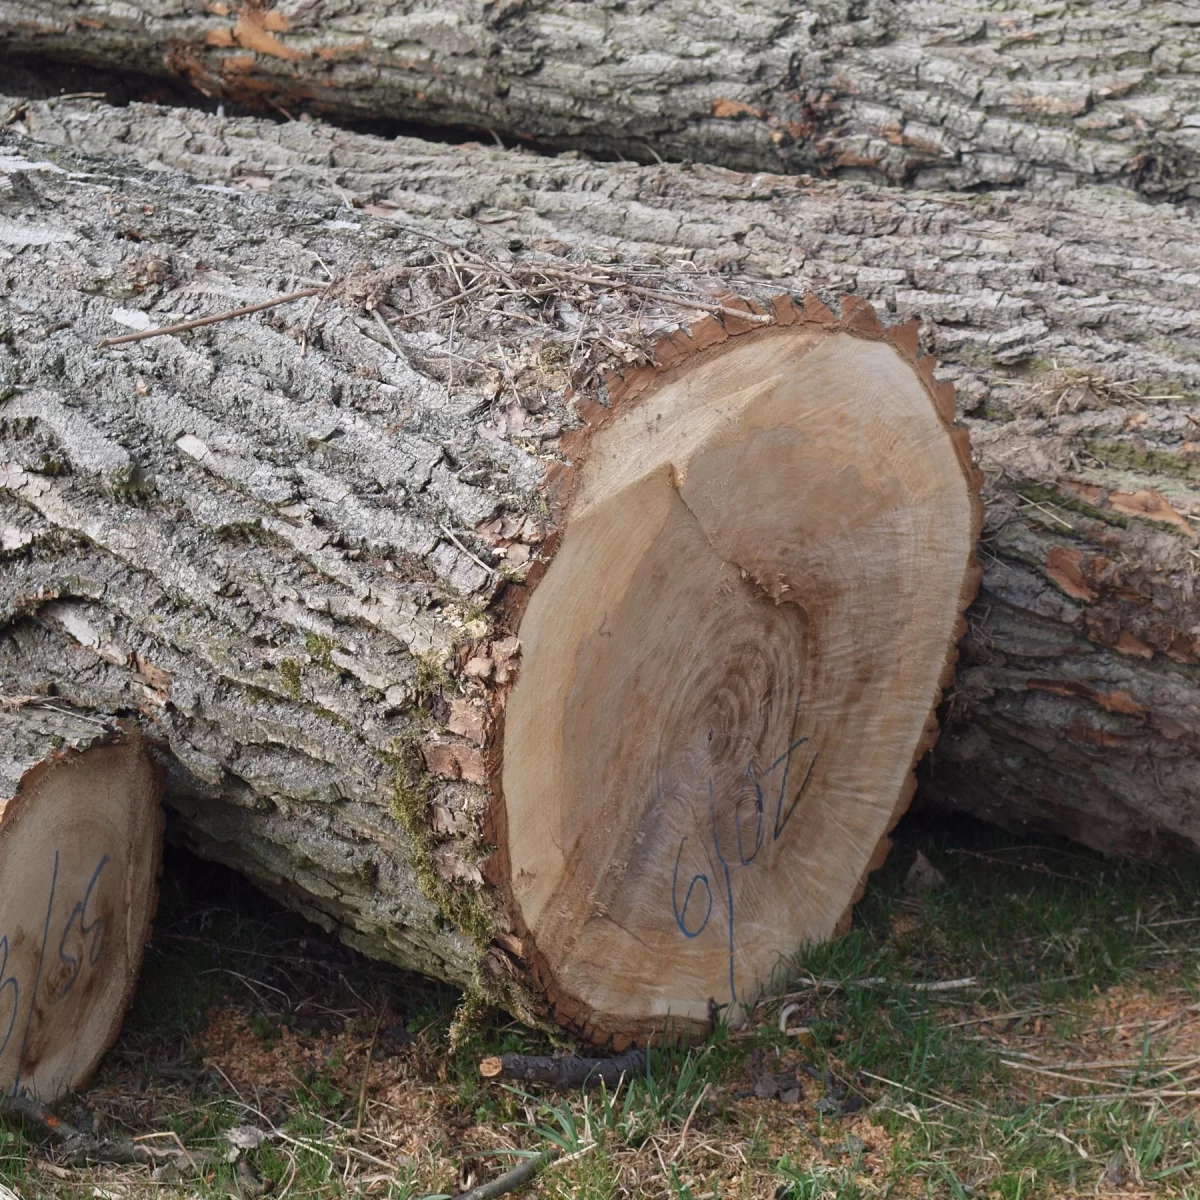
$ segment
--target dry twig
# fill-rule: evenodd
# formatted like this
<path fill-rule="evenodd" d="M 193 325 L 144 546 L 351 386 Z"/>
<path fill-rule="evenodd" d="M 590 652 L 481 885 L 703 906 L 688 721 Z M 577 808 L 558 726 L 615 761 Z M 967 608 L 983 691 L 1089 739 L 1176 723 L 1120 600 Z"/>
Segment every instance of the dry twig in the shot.
<path fill-rule="evenodd" d="M 99 349 L 150 339 L 154 337 L 172 335 L 245 315 L 251 314 L 301 299 L 322 294 L 328 290 L 327 286 L 306 288 L 269 300 L 208 316 L 160 328 L 145 330 L 113 338 L 104 338 L 95 345 Z"/>
<path fill-rule="evenodd" d="M 515 1190 L 533 1179 L 546 1167 L 558 1159 L 560 1152 L 556 1149 L 550 1149 L 528 1159 L 514 1168 L 491 1181 L 459 1195 L 455 1200 L 494 1200 Z"/>
<path fill-rule="evenodd" d="M 98 1163 L 117 1165 L 141 1163 L 157 1164 L 165 1158 L 180 1166 L 185 1165 L 196 1171 L 223 1160 L 223 1155 L 214 1152 L 191 1154 L 176 1135 L 147 1135 L 152 1136 L 171 1136 L 178 1144 L 178 1150 L 159 1150 L 144 1144 L 145 1138 L 132 1140 L 97 1137 L 82 1130 L 57 1117 L 38 1102 L 26 1096 L 1 1096 L 0 1101 L 0 1116 L 7 1116 L 40 1129 L 58 1144 L 66 1162 L 79 1166 Z"/>
<path fill-rule="evenodd" d="M 611 1087 L 618 1084 L 625 1075 L 646 1068 L 646 1054 L 645 1050 L 635 1049 L 608 1059 L 567 1056 L 545 1056 L 513 1054 L 491 1057 L 482 1060 L 479 1067 L 481 1075 L 489 1079 L 507 1079 L 543 1083 L 562 1089 L 595 1086 L 602 1082 Z"/>

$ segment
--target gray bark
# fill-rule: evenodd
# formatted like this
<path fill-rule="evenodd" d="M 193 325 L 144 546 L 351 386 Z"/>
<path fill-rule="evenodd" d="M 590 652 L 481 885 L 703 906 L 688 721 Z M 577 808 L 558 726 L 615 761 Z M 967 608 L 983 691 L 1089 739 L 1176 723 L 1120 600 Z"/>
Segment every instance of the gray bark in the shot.
<path fill-rule="evenodd" d="M 1120 180 L 1157 195 L 1198 197 L 1200 187 L 1200 11 L 1181 0 L 1101 0 L 1081 6 L 1062 0 L 1033 8 L 1010 0 L 835 0 L 698 3 L 693 0 L 540 0 L 386 2 L 281 0 L 277 4 L 170 0 L 135 7 L 113 0 L 0 0 L 0 52 L 16 60 L 56 59 L 185 79 L 207 96 L 353 118 L 385 118 L 485 130 L 554 147 L 650 161 L 655 158 L 709 162 L 746 171 L 876 173 L 887 180 L 934 188 L 1047 187 Z"/>
<path fill-rule="evenodd" d="M 20 696 L 10 692 L 5 685 L 0 702 L 0 813 L 6 801 L 14 796 L 23 776 L 55 750 L 65 747 L 82 750 L 111 731 L 103 719 L 71 711 L 43 695 Z"/>
<path fill-rule="evenodd" d="M 206 854 L 232 864 L 354 944 L 403 965 L 468 986 L 483 986 L 492 930 L 484 901 L 475 904 L 483 795 L 469 689 L 454 651 L 466 644 L 486 653 L 490 621 L 482 613 L 504 575 L 472 528 L 502 509 L 518 519 L 537 508 L 544 463 L 539 441 L 568 418 L 560 397 L 507 441 L 480 436 L 491 406 L 503 410 L 491 372 L 461 368 L 450 391 L 442 334 L 397 330 L 398 354 L 364 306 L 397 284 L 397 273 L 372 273 L 370 262 L 415 268 L 398 279 L 418 305 L 433 302 L 430 243 L 375 221 L 168 182 L 63 154 L 57 167 L 37 148 L 24 160 L 10 138 L 0 156 L 0 675 L 5 731 L 17 731 L 5 783 L 60 740 L 59 723 L 136 713 L 165 747 L 176 834 Z M 350 292 L 177 336 L 97 350 L 99 338 L 268 298 L 329 274 L 349 281 Z M 530 336 L 519 319 L 484 314 L 459 326 L 454 351 L 469 361 L 497 342 L 517 355 Z M 421 765 L 443 743 L 447 757 Z"/>
<path fill-rule="evenodd" d="M 473 527 L 502 511 L 514 524 L 538 510 L 538 486 L 560 430 L 574 421 L 529 301 L 508 301 L 517 317 L 461 308 L 450 361 L 449 310 L 398 333 L 399 356 L 352 295 L 307 313 L 310 304 L 101 352 L 94 343 L 133 324 L 217 311 L 328 278 L 425 263 L 443 248 L 419 229 L 520 262 L 548 253 L 651 268 L 660 284 L 717 276 L 746 294 L 816 286 L 863 295 L 892 316 L 921 315 L 924 339 L 954 379 L 988 480 L 983 584 L 925 793 L 1009 821 L 1029 820 L 1123 853 L 1200 843 L 1200 630 L 1194 595 L 1198 362 L 1200 244 L 1190 212 L 1100 190 L 1049 200 L 924 195 L 665 167 L 610 166 L 374 139 L 314 126 L 63 104 L 22 106 L 6 133 L 9 189 L 0 194 L 4 343 L 0 348 L 0 488 L 0 679 L 7 696 L 45 696 L 83 717 L 141 711 L 168 745 L 178 832 L 204 853 L 231 863 L 369 952 L 462 983 L 509 979 L 503 928 L 474 919 L 483 789 L 466 779 L 436 779 L 414 826 L 396 787 L 406 748 L 434 739 L 475 772 L 472 740 L 446 703 L 474 697 L 455 647 L 487 644 L 496 577 L 471 556 L 503 566 Z M 637 317 L 608 298 L 596 319 L 560 299 L 553 309 L 561 341 L 592 346 L 619 329 L 636 355 Z M 409 310 L 438 302 L 418 274 L 380 293 Z M 204 189 L 163 172 L 183 155 Z M 68 147 L 73 140 L 112 157 L 98 164 Z M 512 399 L 514 374 L 529 408 Z M 356 292 L 379 291 L 378 272 Z"/>

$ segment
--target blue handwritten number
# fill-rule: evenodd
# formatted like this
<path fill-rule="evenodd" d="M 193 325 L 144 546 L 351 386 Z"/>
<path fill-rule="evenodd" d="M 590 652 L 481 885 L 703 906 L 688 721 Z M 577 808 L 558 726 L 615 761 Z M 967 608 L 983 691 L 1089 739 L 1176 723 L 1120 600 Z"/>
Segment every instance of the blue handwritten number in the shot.
<path fill-rule="evenodd" d="M 56 849 L 55 854 L 53 872 L 51 879 L 44 927 L 31 995 L 36 999 L 38 993 L 54 907 L 61 853 Z M 27 1054 L 36 1007 L 36 1003 L 31 1003 L 26 1019 L 15 1079 L 10 1094 L 16 1096 L 20 1094 L 22 1073 Z"/>
<path fill-rule="evenodd" d="M 90 881 L 83 901 L 76 903 L 66 923 L 60 940 L 59 953 L 60 962 L 70 967 L 70 974 L 58 990 L 55 1000 L 60 1002 L 70 993 L 80 973 L 81 963 L 75 956 L 67 953 L 66 943 L 78 919 L 80 939 L 87 938 L 89 934 L 93 935 L 88 956 L 89 965 L 96 966 L 103 949 L 104 937 L 103 921 L 98 915 L 89 922 L 87 918 L 88 907 L 94 890 L 105 867 L 110 860 L 110 856 L 104 855 L 98 864 Z"/>
<path fill-rule="evenodd" d="M 748 855 L 745 853 L 740 809 L 740 805 L 735 808 L 734 814 L 739 858 L 741 865 L 746 866 L 753 862 L 763 844 L 764 795 L 759 783 L 760 775 L 756 774 L 758 770 L 757 764 L 753 760 L 748 764 L 746 773 L 755 786 L 756 793 L 755 816 L 755 835 L 753 851 Z"/>
<path fill-rule="evenodd" d="M 775 805 L 773 839 L 777 841 L 790 821 L 811 779 L 818 755 L 814 753 L 794 798 L 784 813 L 792 754 L 810 740 L 806 737 L 795 738 L 802 698 L 797 698 L 786 751 L 764 770 L 752 759 L 746 768 L 746 775 L 754 787 L 756 795 L 753 848 L 747 854 L 740 810 L 735 808 L 734 817 L 739 861 L 742 866 L 749 866 L 757 856 L 764 842 L 764 818 L 766 810 L 766 796 L 762 785 L 767 776 L 782 766 L 782 776 Z M 709 924 L 713 906 L 713 895 L 708 876 L 700 872 L 692 877 L 681 910 L 678 899 L 678 881 L 683 851 L 688 838 L 681 840 L 675 863 L 672 885 L 672 902 L 676 922 L 681 932 L 689 939 L 699 936 Z M 728 908 L 728 946 L 730 995 L 732 1003 L 737 1001 L 735 973 L 735 909 L 730 866 L 723 851 L 718 831 L 714 786 L 710 777 L 709 791 L 713 846 L 723 871 Z M 686 915 L 694 888 L 702 883 L 707 895 L 707 907 L 704 919 L 696 929 L 688 929 Z"/>
<path fill-rule="evenodd" d="M 4 1052 L 11 1038 L 19 1009 L 20 989 L 17 979 L 13 977 L 9 977 L 0 982 L 0 996 L 7 990 L 11 990 L 12 996 L 12 1011 L 3 1042 L 0 1042 L 0 1056 Z M 4 975 L 9 955 L 9 943 L 7 935 L 0 937 L 0 947 L 3 953 L 0 963 L 0 978 Z"/>
<path fill-rule="evenodd" d="M 712 912 L 713 900 L 712 892 L 707 875 L 701 873 L 693 876 L 688 888 L 681 911 L 678 903 L 677 890 L 680 863 L 684 847 L 688 838 L 684 837 L 681 841 L 675 865 L 672 888 L 672 899 L 675 918 L 680 931 L 689 939 L 695 938 L 706 928 Z M 705 916 L 699 927 L 693 931 L 688 929 L 686 923 L 686 913 L 696 884 L 703 884 L 707 894 L 707 908 Z"/>
<path fill-rule="evenodd" d="M 731 1001 L 736 1003 L 734 956 L 735 946 L 735 913 L 729 865 L 722 852 L 717 827 L 715 801 L 713 785 L 710 777 L 709 784 L 710 802 L 714 847 L 724 873 L 729 912 L 728 923 L 729 970 Z"/>

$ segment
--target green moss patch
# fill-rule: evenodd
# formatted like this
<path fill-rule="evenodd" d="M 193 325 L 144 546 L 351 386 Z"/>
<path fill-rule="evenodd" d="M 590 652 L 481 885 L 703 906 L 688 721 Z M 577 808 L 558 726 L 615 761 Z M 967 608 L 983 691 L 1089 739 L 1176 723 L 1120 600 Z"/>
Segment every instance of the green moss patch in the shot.
<path fill-rule="evenodd" d="M 1108 466 L 1150 474 L 1163 474 L 1190 480 L 1200 480 L 1200 463 L 1187 462 L 1176 453 L 1153 449 L 1141 449 L 1129 443 L 1092 439 L 1084 442 L 1088 451 Z"/>

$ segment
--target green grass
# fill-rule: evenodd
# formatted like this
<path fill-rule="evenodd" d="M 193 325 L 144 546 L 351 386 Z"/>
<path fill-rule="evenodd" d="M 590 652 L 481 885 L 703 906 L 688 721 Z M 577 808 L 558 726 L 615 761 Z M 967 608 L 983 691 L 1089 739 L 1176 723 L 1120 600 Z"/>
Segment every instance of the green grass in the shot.
<path fill-rule="evenodd" d="M 523 1155 L 554 1148 L 562 1156 L 525 1193 L 570 1200 L 646 1195 L 679 1198 L 952 1197 L 1009 1200 L 1096 1193 L 1098 1186 L 1200 1200 L 1200 1094 L 1200 1069 L 1169 1049 L 1171 1033 L 1189 1029 L 1200 1061 L 1200 1011 L 1188 1014 L 1200 990 L 1200 871 L 1194 863 L 1149 866 L 1111 863 L 1069 845 L 1021 839 L 970 824 L 908 825 L 887 867 L 874 878 L 847 937 L 798 955 L 740 1029 L 719 1028 L 703 1047 L 656 1050 L 647 1069 L 613 1089 L 566 1095 L 494 1085 L 479 1078 L 477 1063 L 486 1053 L 550 1050 L 550 1041 L 495 1013 L 453 1052 L 447 1035 L 460 996 L 453 990 L 364 960 L 214 869 L 181 857 L 171 860 L 153 947 L 124 1033 L 88 1093 L 61 1106 L 69 1120 L 89 1111 L 112 1134 L 175 1133 L 194 1153 L 220 1147 L 233 1125 L 256 1125 L 271 1137 L 245 1157 L 288 1198 L 447 1196 L 508 1169 Z M 143 1167 L 46 1170 L 54 1155 L 35 1132 L 0 1121 L 0 1180 L 23 1197 L 91 1197 L 95 1188 L 132 1198 L 246 1195 L 232 1163 L 159 1187 Z M 918 899 L 904 893 L 904 873 L 919 848 L 944 872 L 945 884 Z M 754 1096 L 755 1084 L 770 1076 L 797 1083 L 800 1102 Z M 204 1067 L 215 1029 L 236 1038 L 236 1050 L 213 1053 L 237 1078 Z M 1130 1032 L 1104 1029 L 1117 998 L 1131 1007 Z M 787 1024 L 809 1031 L 800 1037 L 778 1030 L 780 995 L 797 1005 Z M 975 985 L 943 992 L 913 985 L 966 978 Z"/>

